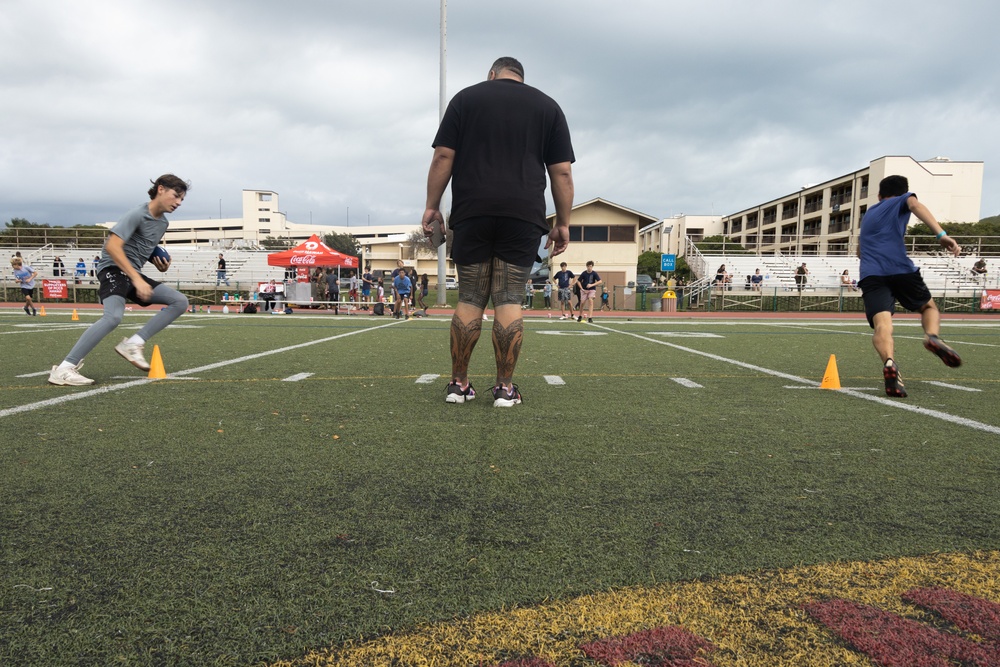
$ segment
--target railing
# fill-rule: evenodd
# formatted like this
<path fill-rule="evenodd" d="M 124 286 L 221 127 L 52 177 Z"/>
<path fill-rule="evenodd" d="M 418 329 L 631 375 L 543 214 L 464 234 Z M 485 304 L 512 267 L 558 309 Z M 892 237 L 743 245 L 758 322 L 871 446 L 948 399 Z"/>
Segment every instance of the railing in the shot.
<path fill-rule="evenodd" d="M 43 246 L 51 246 L 53 250 L 59 251 L 67 249 L 102 248 L 110 231 L 102 228 L 56 228 L 8 227 L 0 231 L 0 247 L 9 248 L 37 248 Z"/>

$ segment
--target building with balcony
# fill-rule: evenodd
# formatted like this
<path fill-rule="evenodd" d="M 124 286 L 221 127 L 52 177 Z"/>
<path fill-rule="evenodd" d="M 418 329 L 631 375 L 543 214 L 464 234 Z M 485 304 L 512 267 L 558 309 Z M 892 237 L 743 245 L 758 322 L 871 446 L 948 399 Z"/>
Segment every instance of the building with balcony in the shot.
<path fill-rule="evenodd" d="M 868 207 L 878 202 L 878 182 L 887 176 L 899 174 L 908 178 L 910 188 L 941 222 L 978 222 L 980 216 L 984 162 L 963 162 L 941 157 L 919 162 L 908 156 L 884 156 L 872 161 L 867 167 L 816 185 L 805 186 L 798 191 L 721 218 L 724 236 L 759 254 L 818 255 L 854 255 L 856 249 L 861 220 Z"/>

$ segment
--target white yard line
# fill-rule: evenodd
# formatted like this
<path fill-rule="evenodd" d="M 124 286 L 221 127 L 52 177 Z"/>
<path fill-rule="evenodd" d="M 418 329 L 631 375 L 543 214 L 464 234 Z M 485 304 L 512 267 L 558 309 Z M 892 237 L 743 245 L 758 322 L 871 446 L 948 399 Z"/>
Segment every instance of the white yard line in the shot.
<path fill-rule="evenodd" d="M 980 392 L 983 390 L 976 388 L 972 388 L 943 382 L 935 381 L 924 381 L 924 383 L 941 387 L 963 391 L 970 392 Z"/>
<path fill-rule="evenodd" d="M 404 320 L 390 322 L 377 326 L 353 331 L 298 344 L 257 353 L 171 373 L 170 376 L 183 377 L 253 360 L 309 347 L 362 333 L 366 333 L 397 324 Z M 145 385 L 156 381 L 146 378 L 117 385 L 104 386 L 89 390 L 71 393 L 45 400 L 5 409 L 0 411 L 0 418 L 49 407 L 108 393 Z"/>
<path fill-rule="evenodd" d="M 934 410 L 919 407 L 899 400 L 892 400 L 879 396 L 871 396 L 853 389 L 831 390 L 857 398 L 878 403 L 882 405 L 911 412 L 982 431 L 1000 435 L 1000 427 Z M 622 331 L 596 324 L 590 326 L 627 336 L 631 336 L 645 341 L 701 356 L 808 386 L 819 386 L 819 382 L 714 354 L 705 352 L 662 340 L 648 337 L 640 334 Z"/>

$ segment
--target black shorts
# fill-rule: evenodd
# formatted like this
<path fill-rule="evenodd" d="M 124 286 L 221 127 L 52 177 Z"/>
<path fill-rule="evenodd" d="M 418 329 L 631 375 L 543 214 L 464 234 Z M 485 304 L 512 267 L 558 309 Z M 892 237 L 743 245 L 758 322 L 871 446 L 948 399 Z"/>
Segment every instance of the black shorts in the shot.
<path fill-rule="evenodd" d="M 98 274 L 99 286 L 99 297 L 102 304 L 109 296 L 119 296 L 142 306 L 149 306 L 150 302 L 141 301 L 137 296 L 134 285 L 129 277 L 115 265 L 101 270 Z M 140 274 L 150 287 L 154 289 L 162 283 L 152 279 L 143 274 Z"/>
<path fill-rule="evenodd" d="M 34 292 L 34 288 L 30 288 L 22 287 L 21 290 L 22 296 L 29 297 L 33 297 Z"/>
<path fill-rule="evenodd" d="M 546 233 L 539 225 L 519 219 L 493 216 L 484 216 L 462 220 L 453 230 L 452 260 L 459 265 L 469 265 L 487 262 L 496 257 L 510 265 L 521 267 L 531 267 L 536 260 L 540 240 Z"/>
<path fill-rule="evenodd" d="M 919 271 L 911 273 L 882 276 L 868 276 L 859 282 L 857 286 L 862 289 L 866 315 L 869 325 L 874 327 L 873 320 L 874 316 L 881 312 L 894 313 L 896 300 L 906 309 L 914 312 L 918 311 L 933 298 Z"/>

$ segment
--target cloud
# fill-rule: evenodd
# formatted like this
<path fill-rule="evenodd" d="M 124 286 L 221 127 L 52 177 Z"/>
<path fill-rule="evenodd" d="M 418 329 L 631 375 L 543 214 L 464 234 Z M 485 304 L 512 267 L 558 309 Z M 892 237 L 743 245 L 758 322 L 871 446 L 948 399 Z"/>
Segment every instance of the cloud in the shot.
<path fill-rule="evenodd" d="M 294 0 L 278 7 L 260 0 L 162 3 L 108 0 L 76 5 L 47 1 L 8 0 L 0 20 L 0 95 L 5 101 L 0 150 L 0 220 L 21 217 L 54 224 L 83 224 L 115 219 L 142 198 L 149 179 L 170 170 L 194 182 L 179 217 L 218 217 L 238 215 L 243 188 L 275 189 L 292 221 L 341 223 L 364 224 L 415 223 L 422 211 L 426 173 L 439 111 L 439 3 L 428 0 L 346 3 Z M 893 6 L 851 1 L 818 6 L 789 0 L 595 3 L 509 1 L 501 5 L 452 1 L 448 8 L 448 94 L 482 80 L 495 57 L 513 54 L 525 63 L 527 82 L 554 96 L 568 115 L 578 159 L 575 169 L 577 201 L 601 197 L 660 218 L 677 213 L 729 213 L 865 166 L 885 153 L 986 161 L 982 215 L 1000 213 L 1000 188 L 990 166 L 1000 147 L 990 130 L 1000 105 L 991 44 L 1000 9 L 988 3 L 958 6 L 915 0 L 897 15 Z"/>

